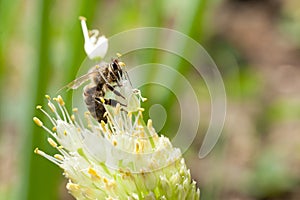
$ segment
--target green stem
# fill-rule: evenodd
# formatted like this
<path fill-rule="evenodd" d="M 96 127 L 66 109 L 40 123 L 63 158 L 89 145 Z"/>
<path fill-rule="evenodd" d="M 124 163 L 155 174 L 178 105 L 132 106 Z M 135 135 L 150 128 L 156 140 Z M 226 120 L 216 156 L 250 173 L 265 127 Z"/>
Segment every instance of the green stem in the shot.
<path fill-rule="evenodd" d="M 23 173 L 24 175 L 21 187 L 20 199 L 37 200 L 41 199 L 46 200 L 58 199 L 58 190 L 59 178 L 61 171 L 53 165 L 49 165 L 48 161 L 33 154 L 33 149 L 37 146 L 48 151 L 49 145 L 45 144 L 46 139 L 44 134 L 41 134 L 42 130 L 38 126 L 33 126 L 31 119 L 29 118 L 27 123 L 32 125 L 27 130 L 27 136 L 24 147 L 25 148 L 24 155 L 24 163 L 27 165 L 23 167 Z M 51 28 L 50 17 L 50 13 L 53 3 L 51 0 L 47 0 L 43 1 L 39 1 L 39 12 L 37 17 L 39 26 L 36 33 L 36 37 L 38 42 L 36 47 L 37 55 L 36 67 L 35 82 L 33 88 L 33 105 L 29 105 L 33 110 L 35 105 L 40 104 L 44 101 L 44 96 L 46 93 L 49 86 L 52 68 L 50 57 L 50 32 Z M 36 109 L 32 114 L 35 115 L 40 115 Z M 41 117 L 42 121 L 45 117 Z"/>

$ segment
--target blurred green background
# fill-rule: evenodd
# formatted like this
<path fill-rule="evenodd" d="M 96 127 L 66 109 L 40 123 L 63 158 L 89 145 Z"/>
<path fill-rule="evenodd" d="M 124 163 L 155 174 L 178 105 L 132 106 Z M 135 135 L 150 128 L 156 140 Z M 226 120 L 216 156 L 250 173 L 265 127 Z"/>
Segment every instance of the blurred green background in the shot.
<path fill-rule="evenodd" d="M 222 75 L 225 84 L 228 104 L 226 121 L 222 135 L 215 148 L 205 159 L 199 160 L 197 156 L 201 142 L 208 125 L 210 114 L 210 100 L 201 77 L 193 77 L 192 67 L 187 67 L 184 60 L 178 61 L 178 70 L 186 76 L 192 76 L 193 85 L 201 89 L 197 90 L 201 111 L 201 124 L 197 138 L 185 157 L 194 179 L 198 182 L 203 200 L 241 200 L 264 199 L 273 200 L 300 199 L 300 78 L 300 4 L 298 0 L 203 0 L 177 1 L 165 0 L 139 1 L 131 0 L 125 1 L 67 0 L 63 1 L 51 0 L 38 1 L 30 0 L 0 0 L 0 90 L 1 94 L 0 127 L 0 199 L 44 200 L 63 199 L 72 199 L 65 189 L 66 180 L 62 177 L 62 170 L 45 159 L 33 154 L 33 149 L 37 146 L 49 153 L 54 153 L 46 142 L 47 134 L 33 124 L 32 117 L 36 115 L 43 118 L 34 108 L 38 104 L 45 105 L 44 93 L 54 96 L 58 89 L 75 78 L 78 69 L 85 56 L 83 48 L 84 43 L 78 16 L 86 16 L 89 28 L 98 28 L 108 37 L 125 30 L 146 26 L 164 27 L 174 29 L 187 35 L 201 43 L 215 61 Z M 179 106 L 173 94 L 167 91 L 162 96 L 146 86 L 142 89 L 143 95 L 164 106 L 169 114 L 162 132 L 172 137 L 179 119 L 173 110 Z M 146 58 L 140 55 L 139 59 L 158 62 L 161 52 L 149 51 Z M 64 94 L 66 101 L 71 100 L 71 92 Z M 144 106 L 149 107 L 150 102 Z"/>

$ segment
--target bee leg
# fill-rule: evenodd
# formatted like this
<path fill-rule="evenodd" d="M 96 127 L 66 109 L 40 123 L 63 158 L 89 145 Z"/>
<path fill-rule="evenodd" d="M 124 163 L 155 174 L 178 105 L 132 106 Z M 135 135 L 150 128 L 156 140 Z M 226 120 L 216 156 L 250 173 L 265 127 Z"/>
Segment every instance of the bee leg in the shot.
<path fill-rule="evenodd" d="M 123 104 L 116 100 L 112 99 L 104 99 L 104 104 L 109 105 L 115 107 L 116 107 L 117 104 L 120 104 L 121 106 L 125 106 L 127 105 Z M 96 97 L 95 100 L 101 103 L 102 103 L 100 98 Z"/>
<path fill-rule="evenodd" d="M 124 100 L 125 98 L 121 93 L 114 89 L 114 87 L 107 83 L 106 84 L 107 88 L 112 91 L 115 95 L 122 97 Z"/>

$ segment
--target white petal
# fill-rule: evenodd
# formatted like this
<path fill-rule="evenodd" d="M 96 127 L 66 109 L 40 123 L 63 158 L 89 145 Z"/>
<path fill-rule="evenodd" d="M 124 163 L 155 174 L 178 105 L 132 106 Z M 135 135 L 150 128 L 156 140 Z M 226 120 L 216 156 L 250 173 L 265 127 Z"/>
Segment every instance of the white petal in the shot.
<path fill-rule="evenodd" d="M 84 37 L 85 42 L 84 47 L 86 53 L 90 59 L 103 58 L 104 58 L 107 52 L 108 48 L 108 39 L 104 36 L 103 35 L 99 37 L 98 36 L 98 32 L 96 29 L 90 37 L 89 32 L 86 23 L 86 19 L 82 17 L 80 19 L 81 21 L 81 25 Z"/>

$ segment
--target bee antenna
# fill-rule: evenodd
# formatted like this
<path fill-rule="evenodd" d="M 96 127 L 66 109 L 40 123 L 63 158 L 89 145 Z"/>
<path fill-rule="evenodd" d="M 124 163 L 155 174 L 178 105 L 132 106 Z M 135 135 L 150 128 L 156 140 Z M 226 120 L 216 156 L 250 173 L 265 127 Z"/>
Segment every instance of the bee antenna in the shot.
<path fill-rule="evenodd" d="M 127 71 L 125 71 L 126 77 L 126 78 L 129 82 L 131 87 L 132 87 L 132 84 Z"/>

